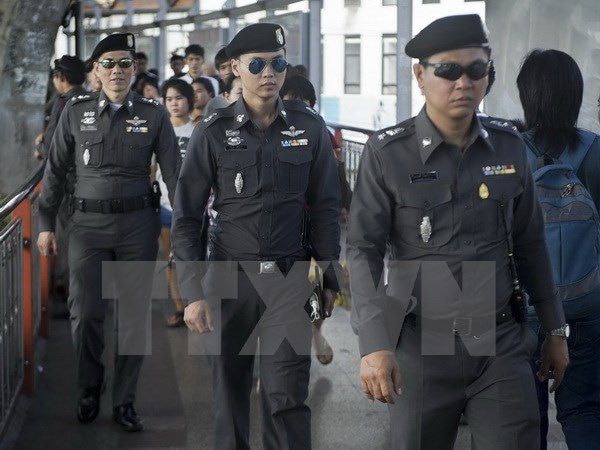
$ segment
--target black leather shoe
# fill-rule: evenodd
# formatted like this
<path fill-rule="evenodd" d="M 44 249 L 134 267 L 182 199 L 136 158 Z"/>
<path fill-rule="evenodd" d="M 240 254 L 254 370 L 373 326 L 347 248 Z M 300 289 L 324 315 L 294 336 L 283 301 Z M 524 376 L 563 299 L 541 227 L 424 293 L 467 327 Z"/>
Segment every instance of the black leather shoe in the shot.
<path fill-rule="evenodd" d="M 94 387 L 87 388 L 79 399 L 77 413 L 78 420 L 82 423 L 89 423 L 95 420 L 98 415 L 100 407 L 100 399 L 102 388 L 102 383 Z"/>
<path fill-rule="evenodd" d="M 127 404 L 121 405 L 114 408 L 113 413 L 113 418 L 115 422 L 121 426 L 124 430 L 132 432 L 142 431 L 144 429 L 143 424 L 140 418 L 134 408 L 132 402 Z"/>

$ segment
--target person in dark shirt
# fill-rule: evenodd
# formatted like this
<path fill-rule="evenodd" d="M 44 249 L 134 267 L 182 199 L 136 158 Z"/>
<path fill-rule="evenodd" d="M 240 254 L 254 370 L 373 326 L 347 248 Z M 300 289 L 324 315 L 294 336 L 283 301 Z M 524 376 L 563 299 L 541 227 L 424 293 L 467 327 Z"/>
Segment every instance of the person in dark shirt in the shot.
<path fill-rule="evenodd" d="M 533 50 L 524 61 L 516 81 L 525 117 L 525 136 L 540 154 L 546 154 L 557 160 L 564 152 L 574 152 L 583 142 L 583 133 L 589 133 L 576 127 L 583 96 L 583 79 L 580 69 L 574 59 L 565 52 L 550 50 Z M 570 363 L 562 383 L 555 393 L 558 420 L 562 427 L 569 449 L 585 449 L 600 445 L 600 342 L 600 279 L 584 294 L 562 302 L 570 333 L 568 338 Z M 596 208 L 600 210 L 600 137 L 591 134 L 592 143 L 576 174 L 591 196 Z M 547 449 L 548 415 L 548 380 L 536 380 L 541 419 L 541 450 Z M 529 325 L 539 336 L 539 346 L 530 362 L 535 373 L 545 333 L 536 315 L 530 310 Z M 598 247 L 598 242 L 580 242 L 582 246 Z"/>
<path fill-rule="evenodd" d="M 283 101 L 278 95 L 287 69 L 284 32 L 280 25 L 259 22 L 242 29 L 227 47 L 233 73 L 241 78 L 243 89 L 242 98 L 226 108 L 216 110 L 196 127 L 190 141 L 178 183 L 173 211 L 172 241 L 183 296 L 189 303 L 184 312 L 184 319 L 189 329 L 216 341 L 219 351 L 210 356 L 213 379 L 215 419 L 215 447 L 221 449 L 249 448 L 249 408 L 257 335 L 260 339 L 260 380 L 262 404 L 264 448 L 310 449 L 311 443 L 310 409 L 306 404 L 310 372 L 311 324 L 304 307 L 311 293 L 307 270 L 311 256 L 323 267 L 324 314 L 329 317 L 338 287 L 337 283 L 340 231 L 339 225 L 340 195 L 335 162 L 324 122 L 318 114 L 304 103 Z M 224 263 L 231 271 L 210 264 L 205 274 L 193 269 L 194 263 L 203 259 L 205 244 L 200 237 L 205 208 L 212 188 L 214 192 L 215 227 L 210 234 L 210 260 Z M 303 245 L 302 232 L 307 204 L 310 221 L 310 251 Z M 237 292 L 222 298 L 218 292 L 237 282 Z M 286 275 L 284 283 L 278 276 L 280 271 Z M 278 332 L 288 330 L 285 340 Z"/>

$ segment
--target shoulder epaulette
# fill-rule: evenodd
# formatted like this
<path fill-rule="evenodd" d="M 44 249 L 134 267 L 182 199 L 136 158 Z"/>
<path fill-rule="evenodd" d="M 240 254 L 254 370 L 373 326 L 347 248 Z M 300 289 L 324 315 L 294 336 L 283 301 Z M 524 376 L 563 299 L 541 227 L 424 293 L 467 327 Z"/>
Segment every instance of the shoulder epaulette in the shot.
<path fill-rule="evenodd" d="M 371 138 L 377 146 L 382 146 L 392 141 L 397 139 L 406 137 L 414 134 L 414 119 L 411 118 L 399 124 L 380 130 L 373 134 Z"/>
<path fill-rule="evenodd" d="M 88 100 L 92 99 L 92 95 L 88 94 L 83 94 L 79 95 L 72 96 L 70 100 L 72 104 Z"/>
<path fill-rule="evenodd" d="M 517 127 L 512 123 L 504 119 L 486 116 L 479 116 L 480 121 L 483 126 L 497 130 L 503 131 L 519 136 L 519 132 Z"/>
<path fill-rule="evenodd" d="M 209 115 L 202 119 L 200 123 L 206 127 L 210 126 L 218 120 L 224 118 L 233 117 L 233 108 L 228 107 L 224 108 L 220 108 L 213 112 Z"/>
<path fill-rule="evenodd" d="M 160 103 L 157 101 L 153 99 L 148 98 L 139 96 L 140 97 L 136 97 L 136 100 L 141 102 L 143 103 L 150 104 L 156 106 L 160 106 Z"/>
<path fill-rule="evenodd" d="M 317 119 L 321 120 L 322 118 L 316 110 L 308 105 L 302 101 L 296 100 L 286 100 L 284 104 L 285 109 L 295 111 L 302 112 Z"/>

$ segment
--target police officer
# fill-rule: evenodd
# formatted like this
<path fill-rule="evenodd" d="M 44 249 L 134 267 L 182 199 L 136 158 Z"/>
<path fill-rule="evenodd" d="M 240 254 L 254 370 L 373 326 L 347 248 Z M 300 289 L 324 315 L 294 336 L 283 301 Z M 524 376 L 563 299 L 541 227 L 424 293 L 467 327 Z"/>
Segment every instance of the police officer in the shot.
<path fill-rule="evenodd" d="M 76 352 L 78 384 L 82 391 L 77 410 L 78 420 L 84 423 L 94 421 L 99 411 L 99 403 L 104 377 L 102 358 L 104 347 L 103 325 L 106 307 L 102 292 L 102 262 L 107 261 L 156 261 L 160 219 L 153 207 L 157 200 L 152 194 L 149 178 L 152 152 L 156 154 L 171 197 L 175 187 L 180 161 L 175 135 L 165 110 L 156 101 L 145 99 L 129 90 L 134 68 L 134 35 L 128 33 L 110 35 L 98 43 L 92 55 L 95 72 L 102 82 L 102 90 L 98 93 L 77 96 L 67 103 L 53 138 L 42 183 L 40 206 L 40 233 L 37 244 L 43 255 L 57 252 L 54 233 L 56 212 L 64 193 L 64 181 L 69 168 L 74 165 L 76 177 L 69 244 L 70 288 L 69 304 L 73 338 Z M 143 426 L 134 408 L 135 392 L 144 352 L 137 349 L 135 342 L 144 342 L 144 327 L 151 288 L 152 264 L 130 265 L 129 279 L 144 281 L 140 287 L 117 279 L 118 311 L 114 313 L 117 320 L 119 349 L 115 351 L 113 393 L 113 419 L 127 431 L 140 431 Z"/>
<path fill-rule="evenodd" d="M 322 262 L 338 260 L 340 232 L 338 221 L 340 210 L 340 193 L 335 162 L 324 122 L 314 110 L 299 101 L 282 101 L 279 96 L 287 67 L 283 29 L 277 24 L 260 23 L 248 26 L 239 32 L 227 47 L 234 74 L 242 79 L 243 94 L 237 102 L 206 117 L 192 134 L 178 184 L 173 213 L 172 241 L 176 260 L 189 262 L 201 260 L 204 244 L 199 238 L 203 212 L 212 187 L 215 194 L 213 208 L 218 215 L 210 241 L 210 261 L 234 261 L 238 296 L 221 304 L 210 304 L 215 289 L 210 266 L 204 283 L 182 283 L 181 290 L 189 302 L 184 318 L 189 330 L 206 333 L 217 328 L 215 317 L 221 317 L 220 355 L 211 357 L 215 415 L 215 447 L 222 449 L 249 449 L 249 410 L 254 354 L 241 350 L 252 344 L 253 328 L 260 328 L 260 366 L 264 448 L 310 448 L 310 408 L 304 403 L 308 395 L 311 333 L 308 317 L 302 306 L 291 305 L 294 289 L 287 289 L 274 299 L 257 288 L 256 283 L 273 291 L 280 290 L 275 272 L 287 274 L 286 285 L 297 261 L 305 262 L 304 281 L 306 285 L 310 256 Z M 324 275 L 326 316 L 330 313 L 338 286 L 334 266 L 330 264 Z M 302 246 L 301 229 L 306 206 L 309 212 L 311 227 L 311 254 Z M 268 331 L 289 327 L 294 330 L 282 341 Z M 277 348 L 266 349 L 275 341 Z M 306 302 L 310 290 L 301 301 Z M 188 278 L 181 269 L 182 278 Z"/>
<path fill-rule="evenodd" d="M 359 336 L 361 385 L 366 396 L 389 404 L 392 434 L 391 445 L 393 449 L 452 449 L 461 414 L 465 415 L 471 430 L 474 449 L 539 449 L 539 418 L 535 388 L 527 360 L 536 343 L 532 333 L 519 321 L 522 311 L 518 285 L 522 279 L 545 329 L 550 332 L 544 345 L 540 374 L 544 379 L 553 376 L 557 388 L 568 362 L 564 313 L 556 296 L 543 231 L 543 218 L 525 156 L 524 144 L 513 126 L 506 122 L 474 114 L 492 82 L 491 52 L 485 27 L 478 15 L 444 17 L 431 23 L 406 45 L 406 55 L 419 59 L 412 69 L 425 97 L 425 106 L 416 117 L 374 134 L 366 144 L 351 207 L 348 248 L 354 311 L 354 324 Z M 425 266 L 441 260 L 452 278 L 459 280 L 469 272 L 462 262 L 493 262 L 489 317 L 479 311 L 485 296 L 474 296 L 469 307 L 459 311 L 456 293 L 426 284 Z M 386 246 L 389 241 L 390 270 L 385 297 L 372 286 L 380 280 Z M 432 339 L 449 340 L 452 351 L 441 355 L 434 346 L 425 347 Z M 495 351 L 476 353 L 481 341 L 494 344 Z M 419 272 L 423 282 L 410 285 Z M 424 291 L 437 293 L 430 298 L 425 296 Z M 517 266 L 513 273 L 510 253 Z"/>

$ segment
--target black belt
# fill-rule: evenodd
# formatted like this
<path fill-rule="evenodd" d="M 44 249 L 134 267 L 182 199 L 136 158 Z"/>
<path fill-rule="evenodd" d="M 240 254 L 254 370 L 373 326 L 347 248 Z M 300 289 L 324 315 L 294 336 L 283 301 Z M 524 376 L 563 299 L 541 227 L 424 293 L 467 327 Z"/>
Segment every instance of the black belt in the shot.
<path fill-rule="evenodd" d="M 490 330 L 491 320 L 491 316 L 463 317 L 458 317 L 446 319 L 435 319 L 420 317 L 414 314 L 410 314 L 406 316 L 409 322 L 421 324 L 421 328 L 429 331 L 438 332 L 449 332 L 458 335 L 480 335 Z M 496 313 L 495 318 L 496 325 L 515 319 L 509 303 L 506 306 Z"/>
<path fill-rule="evenodd" d="M 211 255 L 210 260 L 215 261 L 236 261 L 238 271 L 243 271 L 247 273 L 262 274 L 276 273 L 277 269 L 285 275 L 289 272 L 296 261 L 305 261 L 300 257 L 289 257 L 273 260 L 251 261 L 237 260 L 227 255 L 225 255 L 220 252 L 213 252 Z"/>
<path fill-rule="evenodd" d="M 93 199 L 88 199 L 73 197 L 73 205 L 74 209 L 83 212 L 102 213 L 107 214 L 124 213 L 138 210 L 150 207 L 152 206 L 152 199 L 151 195 L 142 195 L 144 196 L 131 197 L 127 197 L 116 199 L 99 200 Z"/>

